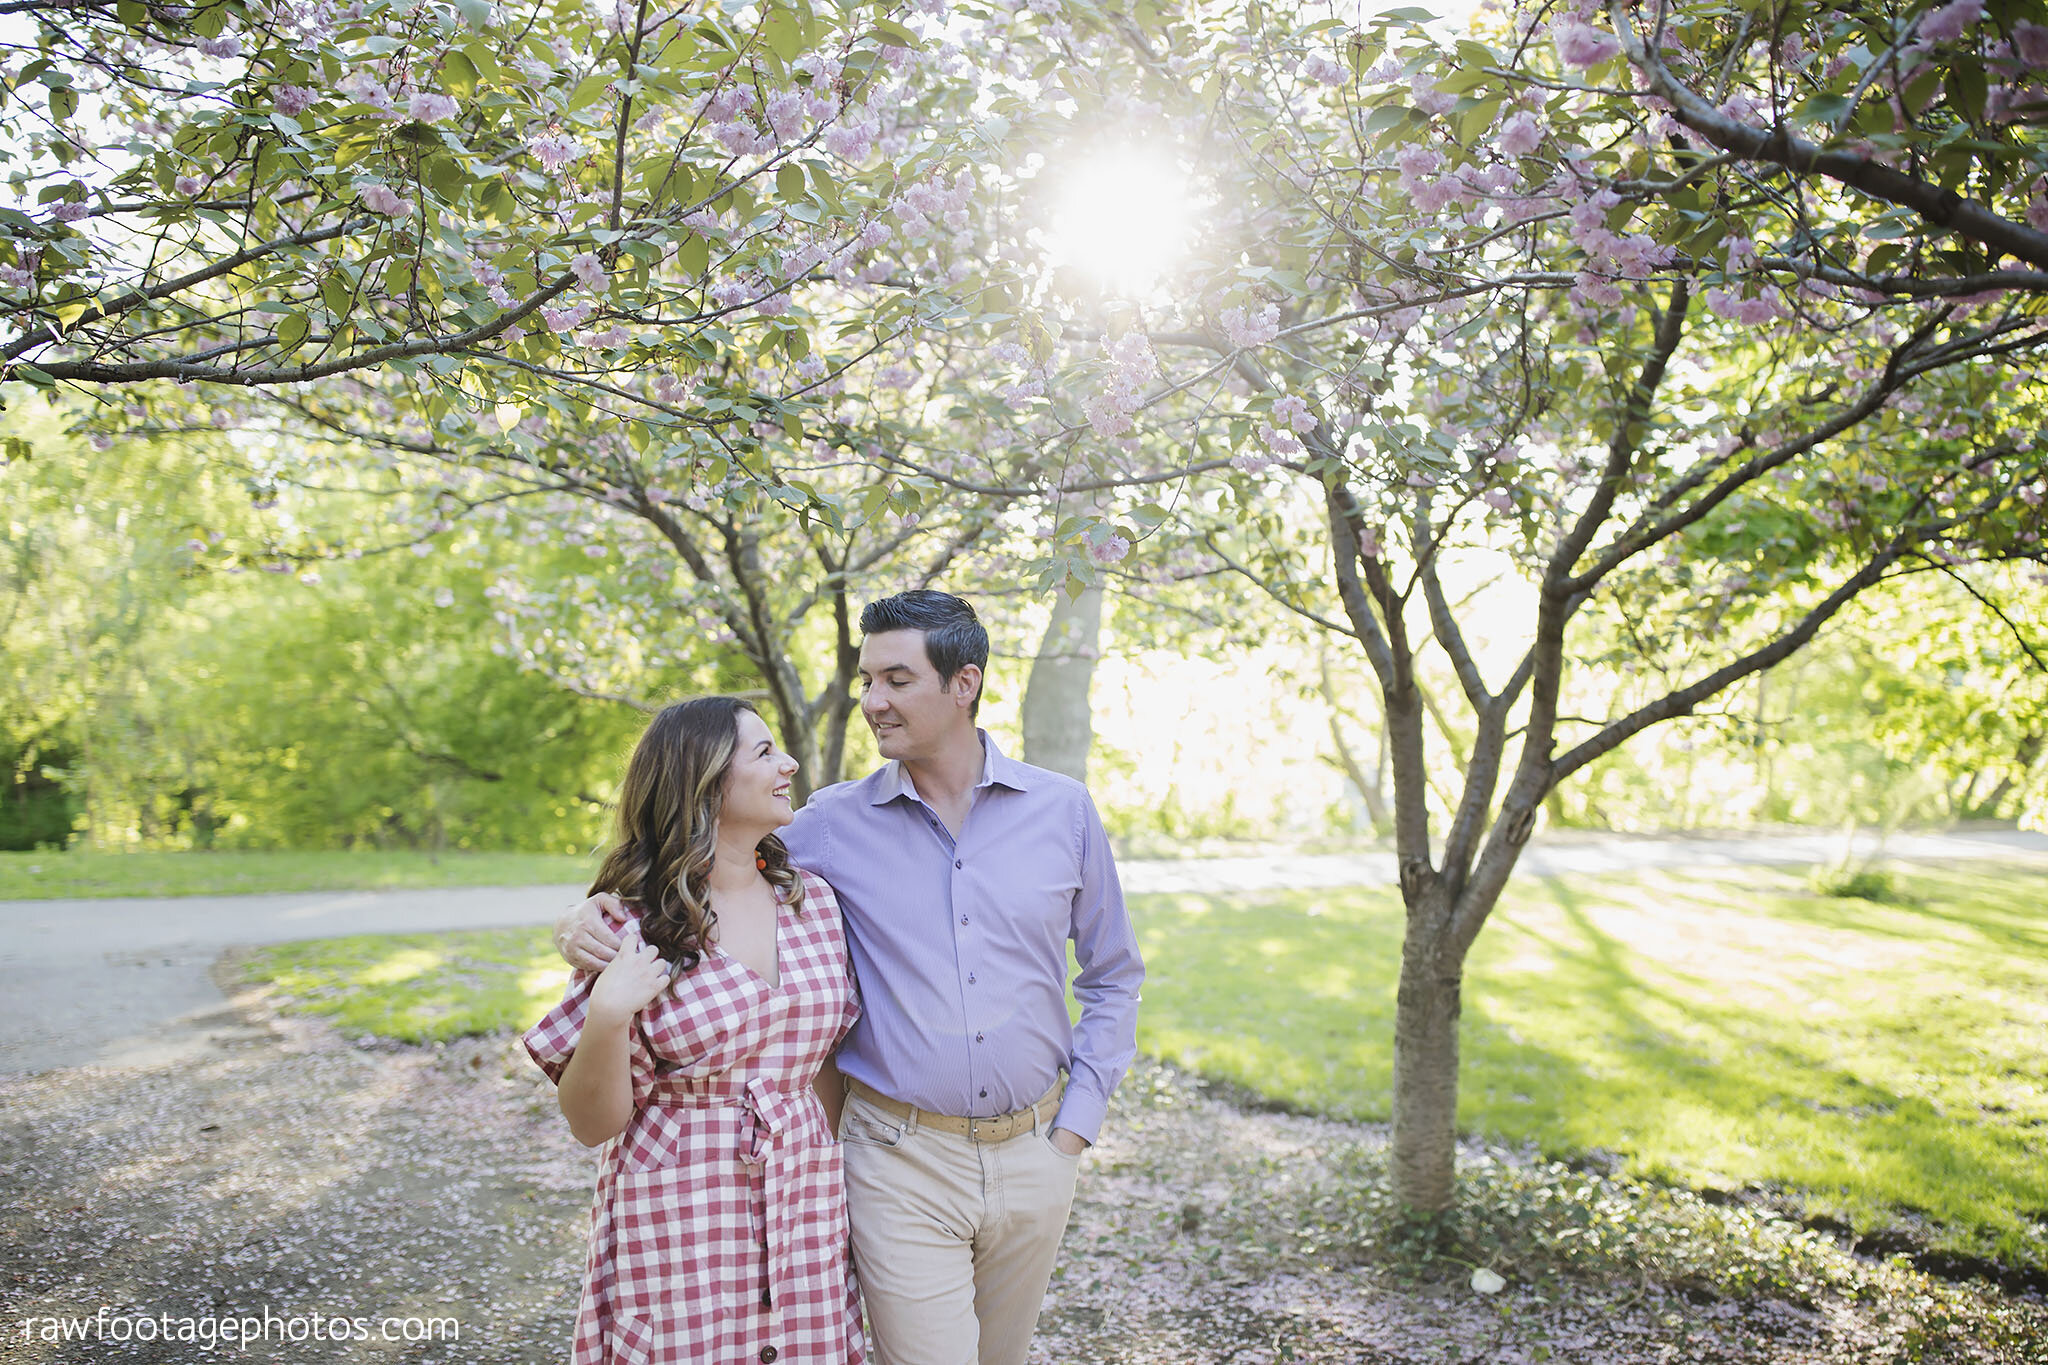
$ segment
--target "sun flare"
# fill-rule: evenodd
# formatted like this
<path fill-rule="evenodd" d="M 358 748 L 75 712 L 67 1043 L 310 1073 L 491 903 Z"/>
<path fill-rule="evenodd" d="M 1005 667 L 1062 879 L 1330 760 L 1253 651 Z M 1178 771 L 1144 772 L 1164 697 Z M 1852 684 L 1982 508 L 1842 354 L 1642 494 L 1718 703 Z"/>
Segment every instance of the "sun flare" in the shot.
<path fill-rule="evenodd" d="M 1135 145 L 1102 150 L 1047 174 L 1053 202 L 1043 244 L 1050 265 L 1078 270 L 1103 291 L 1126 296 L 1148 293 L 1189 248 L 1193 217 L 1186 176 L 1164 153 Z"/>

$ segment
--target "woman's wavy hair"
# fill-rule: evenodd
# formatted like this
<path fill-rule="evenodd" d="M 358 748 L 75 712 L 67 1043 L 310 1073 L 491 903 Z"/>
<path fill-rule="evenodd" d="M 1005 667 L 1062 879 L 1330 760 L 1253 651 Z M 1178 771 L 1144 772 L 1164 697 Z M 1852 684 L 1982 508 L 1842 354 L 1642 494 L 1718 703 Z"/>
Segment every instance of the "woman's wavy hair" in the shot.
<path fill-rule="evenodd" d="M 695 969 L 711 940 L 715 923 L 708 890 L 725 782 L 736 749 L 738 714 L 756 709 L 741 698 L 720 695 L 669 704 L 651 721 L 628 762 L 619 799 L 616 841 L 595 876 L 588 894 L 610 892 L 633 904 L 639 914 L 642 937 L 683 973 Z M 786 898 L 797 890 L 796 874 L 780 838 L 772 832 L 756 845 L 765 876 Z"/>

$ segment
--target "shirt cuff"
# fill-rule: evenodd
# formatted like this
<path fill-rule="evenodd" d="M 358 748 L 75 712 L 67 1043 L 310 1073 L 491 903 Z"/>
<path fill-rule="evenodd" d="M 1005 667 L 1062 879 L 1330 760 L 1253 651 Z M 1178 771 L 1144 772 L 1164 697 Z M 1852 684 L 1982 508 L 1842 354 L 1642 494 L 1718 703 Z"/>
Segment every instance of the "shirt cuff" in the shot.
<path fill-rule="evenodd" d="M 1107 1108 L 1107 1099 L 1069 1085 L 1052 1126 L 1069 1130 L 1092 1145 L 1096 1142 Z"/>

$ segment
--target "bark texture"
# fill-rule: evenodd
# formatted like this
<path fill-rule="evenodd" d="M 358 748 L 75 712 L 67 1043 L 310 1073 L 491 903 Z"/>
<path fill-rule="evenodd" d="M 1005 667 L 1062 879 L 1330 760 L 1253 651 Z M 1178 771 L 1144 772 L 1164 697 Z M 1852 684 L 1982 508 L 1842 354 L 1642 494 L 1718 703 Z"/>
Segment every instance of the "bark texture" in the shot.
<path fill-rule="evenodd" d="M 1052 615 L 1031 669 L 1022 706 L 1023 758 L 1026 763 L 1068 775 L 1085 783 L 1092 736 L 1092 677 L 1100 650 L 1103 593 L 1100 585 L 1090 585 L 1076 598 L 1062 592 L 1055 596 Z"/>

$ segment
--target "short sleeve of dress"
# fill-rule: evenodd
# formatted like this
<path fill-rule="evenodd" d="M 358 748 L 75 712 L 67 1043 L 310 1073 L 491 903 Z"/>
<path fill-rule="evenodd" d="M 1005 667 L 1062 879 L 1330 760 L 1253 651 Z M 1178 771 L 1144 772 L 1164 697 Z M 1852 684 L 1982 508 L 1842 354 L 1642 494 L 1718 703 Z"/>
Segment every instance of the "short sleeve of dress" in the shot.
<path fill-rule="evenodd" d="M 586 1016 L 590 992 L 596 978 L 596 974 L 578 971 L 572 975 L 561 1001 L 523 1035 L 521 1040 L 532 1060 L 557 1084 L 580 1039 Z"/>
<path fill-rule="evenodd" d="M 533 1060 L 557 1086 L 584 1030 L 590 996 L 598 973 L 578 971 L 571 976 L 561 1001 L 521 1036 L 522 1043 Z M 630 1065 L 632 1088 L 636 1104 L 642 1102 L 650 1091 L 656 1066 L 645 1039 L 644 1012 L 634 1020 L 630 1040 Z M 620 930 L 622 942 L 638 941 L 638 921 L 630 918 Z"/>

